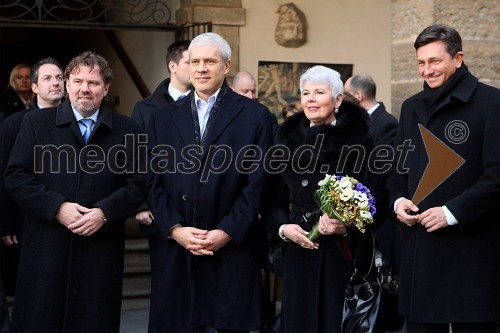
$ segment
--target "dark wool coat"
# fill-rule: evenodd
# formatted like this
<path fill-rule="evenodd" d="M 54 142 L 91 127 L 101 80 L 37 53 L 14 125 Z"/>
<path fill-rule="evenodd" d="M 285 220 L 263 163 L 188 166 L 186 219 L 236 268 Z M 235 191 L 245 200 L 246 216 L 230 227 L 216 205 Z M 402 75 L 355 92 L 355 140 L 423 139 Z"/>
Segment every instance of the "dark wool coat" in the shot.
<path fill-rule="evenodd" d="M 285 121 L 278 133 L 277 142 L 289 148 L 292 156 L 286 164 L 286 169 L 278 176 L 271 195 L 270 204 L 264 215 L 265 222 L 271 236 L 271 245 L 279 241 L 283 243 L 283 306 L 282 310 L 283 324 L 283 332 L 340 332 L 345 287 L 351 274 L 351 267 L 348 261 L 350 256 L 354 256 L 362 233 L 353 229 L 348 231 L 348 236 L 338 235 L 324 236 L 319 239 L 319 249 L 313 250 L 305 249 L 293 242 L 282 242 L 278 235 L 279 226 L 290 223 L 299 225 L 308 232 L 316 222 L 318 217 L 315 213 L 319 208 L 313 193 L 318 189 L 318 182 L 324 178 L 325 174 L 346 175 L 353 177 L 366 184 L 366 161 L 373 145 L 369 132 L 369 120 L 366 111 L 358 105 L 343 101 L 336 116 L 337 122 L 335 126 L 325 125 L 310 127 L 310 123 L 303 112 L 294 115 Z M 302 158 L 298 158 L 300 150 L 306 145 L 313 146 L 318 153 L 317 164 L 311 163 L 311 154 L 302 154 Z M 363 156 L 352 153 L 347 156 L 341 152 L 344 147 L 352 148 L 356 146 L 367 153 Z M 313 167 L 305 172 L 298 170 L 308 164 Z M 317 144 L 317 139 L 323 137 L 322 144 Z M 349 247 L 349 253 L 346 252 L 344 246 Z"/>
<path fill-rule="evenodd" d="M 430 233 L 420 224 L 410 227 L 403 225 L 400 297 L 400 312 L 414 321 L 431 323 L 448 322 L 489 322 L 498 320 L 499 284 L 499 236 L 500 220 L 498 210 L 500 201 L 500 90 L 478 82 L 469 72 L 465 77 L 437 107 L 434 111 L 429 112 L 423 100 L 422 92 L 406 100 L 403 104 L 395 146 L 403 146 L 404 140 L 409 140 L 415 150 L 408 153 L 404 167 L 409 168 L 407 173 L 394 172 L 389 179 L 388 185 L 392 204 L 399 197 L 412 198 L 427 166 L 428 158 L 418 125 L 422 125 L 466 161 L 445 180 L 418 205 L 421 212 L 433 207 L 446 206 L 458 221 L 458 225 L 449 226 Z M 447 160 L 438 160 L 439 165 L 447 164 Z"/>
<path fill-rule="evenodd" d="M 166 79 L 162 81 L 151 95 L 140 101 L 135 104 L 131 117 L 141 126 L 143 133 L 146 133 L 149 122 L 154 109 L 158 106 L 170 103 L 174 101 L 172 97 L 168 93 L 168 87 L 171 79 Z"/>
<path fill-rule="evenodd" d="M 19 111 L 26 109 L 25 105 L 15 90 L 11 88 L 7 88 L 3 93 L 0 99 L 0 111 L 4 113 L 6 118 L 7 118 Z"/>
<path fill-rule="evenodd" d="M 5 290 L 7 295 L 14 296 L 18 270 L 20 253 L 20 245 L 22 242 L 22 229 L 24 217 L 23 211 L 13 200 L 4 185 L 3 176 L 7 167 L 8 161 L 23 119 L 26 113 L 34 109 L 24 109 L 15 113 L 6 119 L 0 128 L 0 219 L 0 236 L 16 235 L 19 243 L 20 244 L 7 246 L 1 243 L 2 251 L 0 255 L 0 269 Z"/>
<path fill-rule="evenodd" d="M 106 105 L 101 105 L 98 119 L 88 145 L 84 146 L 83 139 L 69 102 L 65 102 L 56 108 L 49 108 L 39 112 L 30 112 L 25 116 L 8 165 L 5 177 L 5 185 L 14 199 L 26 212 L 19 272 L 12 321 L 12 330 L 16 332 L 115 332 L 119 330 L 122 290 L 124 243 L 124 220 L 131 215 L 142 201 L 143 176 L 138 173 L 137 159 L 132 155 L 140 128 L 131 118 L 114 113 Z M 55 219 L 60 206 L 65 201 L 74 202 L 90 208 L 95 207 L 101 208 L 107 219 L 106 225 L 94 234 L 88 237 L 74 234 Z M 68 153 L 52 154 L 34 149 L 35 145 L 65 149 Z M 125 140 L 128 133 L 128 140 L 136 140 L 134 144 Z"/>
<path fill-rule="evenodd" d="M 163 149 L 167 155 L 162 158 L 157 156 L 151 160 L 153 167 L 164 164 L 168 158 L 167 170 L 155 170 L 147 175 L 148 203 L 154 215 L 157 228 L 170 247 L 168 265 L 175 267 L 165 281 L 153 287 L 152 292 L 163 299 L 163 313 L 169 316 L 153 328 L 150 321 L 150 331 L 163 332 L 194 332 L 192 324 L 232 330 L 257 330 L 262 326 L 261 259 L 265 237 L 259 224 L 258 216 L 265 183 L 265 173 L 262 167 L 263 156 L 272 143 L 272 126 L 267 108 L 257 102 L 241 96 L 227 89 L 212 127 L 208 130 L 203 157 L 197 158 L 193 147 L 196 143 L 194 131 L 191 103 L 194 93 L 183 99 L 157 109 L 153 114 L 149 134 L 149 146 Z M 174 240 L 168 238 L 170 230 L 177 224 L 184 226 L 193 226 L 207 230 L 222 229 L 231 236 L 231 241 L 211 256 L 193 256 Z M 239 152 L 246 147 L 253 147 L 262 152 L 262 156 L 256 158 L 255 163 L 236 161 Z M 216 172 L 207 173 L 210 166 L 223 168 Z M 214 155 L 214 149 L 224 149 L 229 155 L 220 152 Z"/>

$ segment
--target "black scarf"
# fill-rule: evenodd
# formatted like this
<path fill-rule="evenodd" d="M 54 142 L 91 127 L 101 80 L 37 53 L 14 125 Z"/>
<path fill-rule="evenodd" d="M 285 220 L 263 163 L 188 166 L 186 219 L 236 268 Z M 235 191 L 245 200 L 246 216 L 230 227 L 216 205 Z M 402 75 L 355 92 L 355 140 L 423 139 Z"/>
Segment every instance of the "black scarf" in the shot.
<path fill-rule="evenodd" d="M 430 112 L 434 111 L 441 101 L 443 101 L 453 90 L 468 74 L 468 69 L 466 65 L 462 62 L 462 66 L 458 68 L 448 81 L 440 87 L 433 89 L 428 86 L 427 82 L 424 82 L 423 93 L 423 100 L 427 107 Z"/>

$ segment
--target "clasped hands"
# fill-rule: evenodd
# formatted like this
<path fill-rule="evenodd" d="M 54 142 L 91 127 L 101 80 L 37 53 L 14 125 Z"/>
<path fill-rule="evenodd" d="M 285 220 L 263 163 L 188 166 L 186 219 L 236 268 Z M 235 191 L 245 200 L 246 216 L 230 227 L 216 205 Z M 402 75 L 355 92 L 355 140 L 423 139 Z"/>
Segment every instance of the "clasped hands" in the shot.
<path fill-rule="evenodd" d="M 171 237 L 175 240 L 182 246 L 188 250 L 194 255 L 200 256 L 205 255 L 213 255 L 215 251 L 217 251 L 230 241 L 231 237 L 224 231 L 220 229 L 209 230 L 200 229 L 193 227 L 189 227 L 175 226 L 170 233 Z"/>
<path fill-rule="evenodd" d="M 443 209 L 442 207 L 436 207 L 430 208 L 420 214 L 416 214 L 419 210 L 417 206 L 410 200 L 403 198 L 397 204 L 395 212 L 399 220 L 409 226 L 412 226 L 419 223 L 427 229 L 427 232 L 432 232 L 441 228 L 447 227 L 448 223 Z"/>
<path fill-rule="evenodd" d="M 106 221 L 103 211 L 99 208 L 88 208 L 72 202 L 63 202 L 60 207 L 56 215 L 56 219 L 74 233 L 84 236 L 89 236 L 95 233 L 103 226 Z"/>
<path fill-rule="evenodd" d="M 286 238 L 303 247 L 309 249 L 318 249 L 319 243 L 311 241 L 307 236 L 309 233 L 303 229 L 300 225 L 296 224 L 286 224 L 282 230 L 283 234 Z M 343 234 L 347 232 L 346 225 L 339 220 L 335 218 L 330 218 L 325 212 L 319 219 L 319 232 L 324 235 L 339 234 Z"/>

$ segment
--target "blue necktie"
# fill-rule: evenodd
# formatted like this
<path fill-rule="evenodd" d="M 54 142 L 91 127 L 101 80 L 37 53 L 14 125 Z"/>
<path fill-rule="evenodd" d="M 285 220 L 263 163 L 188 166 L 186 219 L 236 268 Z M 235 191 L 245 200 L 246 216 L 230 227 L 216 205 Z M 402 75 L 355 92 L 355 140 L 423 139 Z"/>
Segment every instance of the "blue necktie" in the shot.
<path fill-rule="evenodd" d="M 87 143 L 89 138 L 92 131 L 94 120 L 89 118 L 85 118 L 80 120 L 80 121 L 85 127 L 85 131 L 82 133 L 85 145 Z"/>

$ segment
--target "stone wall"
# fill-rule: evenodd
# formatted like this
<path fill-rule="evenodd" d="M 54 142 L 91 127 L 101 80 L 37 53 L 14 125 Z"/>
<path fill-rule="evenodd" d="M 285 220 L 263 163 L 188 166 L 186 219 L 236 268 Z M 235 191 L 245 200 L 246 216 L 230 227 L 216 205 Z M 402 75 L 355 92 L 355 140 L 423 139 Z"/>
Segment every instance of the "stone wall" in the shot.
<path fill-rule="evenodd" d="M 392 0 L 392 64 L 391 69 L 392 111 L 398 118 L 403 100 L 422 90 L 423 81 L 418 74 L 415 52 L 413 44 L 417 36 L 425 27 L 437 23 L 441 23 L 455 28 L 461 35 L 463 44 L 464 60 L 470 71 L 485 83 L 500 88 L 500 7 L 496 1 L 488 0 L 466 0 L 462 1 L 450 0 Z"/>

